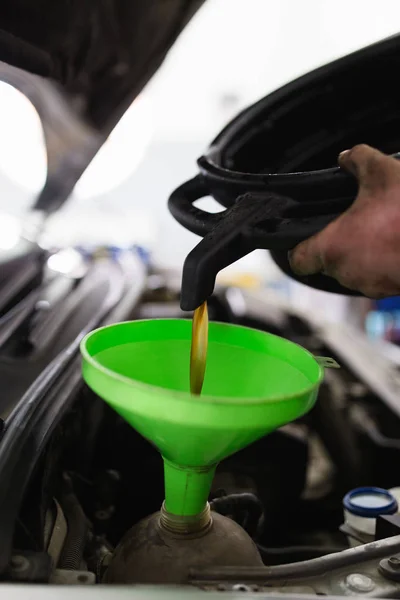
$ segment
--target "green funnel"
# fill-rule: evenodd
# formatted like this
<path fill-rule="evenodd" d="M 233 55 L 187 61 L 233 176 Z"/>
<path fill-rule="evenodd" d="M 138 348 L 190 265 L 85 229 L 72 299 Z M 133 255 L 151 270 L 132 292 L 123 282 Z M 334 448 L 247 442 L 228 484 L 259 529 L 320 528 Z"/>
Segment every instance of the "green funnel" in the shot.
<path fill-rule="evenodd" d="M 281 426 L 300 417 L 314 406 L 323 370 L 311 354 L 299 346 L 284 339 L 252 329 L 220 323 L 210 323 L 207 365 L 202 395 L 193 397 L 189 391 L 189 366 L 192 329 L 191 321 L 167 319 L 126 322 L 105 327 L 92 332 L 82 341 L 83 375 L 88 385 L 142 435 L 158 447 L 164 460 L 165 488 L 165 508 L 169 513 L 182 516 L 199 515 L 206 505 L 215 469 L 219 461 Z"/>

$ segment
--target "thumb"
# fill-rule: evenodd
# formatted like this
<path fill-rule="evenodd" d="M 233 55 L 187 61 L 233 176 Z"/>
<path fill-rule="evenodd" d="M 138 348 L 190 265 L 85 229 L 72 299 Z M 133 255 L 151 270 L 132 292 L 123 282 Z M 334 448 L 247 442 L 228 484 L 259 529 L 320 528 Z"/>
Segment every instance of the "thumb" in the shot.
<path fill-rule="evenodd" d="M 353 174 L 358 180 L 360 189 L 371 193 L 379 191 L 400 180 L 399 170 L 399 164 L 397 160 L 380 152 L 380 151 L 367 145 L 361 144 L 343 152 L 339 156 L 339 165 Z"/>
<path fill-rule="evenodd" d="M 309 275 L 318 273 L 323 270 L 323 264 L 321 256 L 319 238 L 320 234 L 318 234 L 302 242 L 291 251 L 290 250 L 288 257 L 291 268 L 297 275 Z"/>

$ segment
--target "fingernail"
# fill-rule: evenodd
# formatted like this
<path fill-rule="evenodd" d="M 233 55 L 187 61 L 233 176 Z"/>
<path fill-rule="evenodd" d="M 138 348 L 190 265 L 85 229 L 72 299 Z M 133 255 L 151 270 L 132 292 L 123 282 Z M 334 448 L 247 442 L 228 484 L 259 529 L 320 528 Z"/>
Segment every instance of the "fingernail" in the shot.
<path fill-rule="evenodd" d="M 343 151 L 339 154 L 339 158 L 343 158 L 347 153 L 348 155 L 349 150 L 347 149 Z"/>

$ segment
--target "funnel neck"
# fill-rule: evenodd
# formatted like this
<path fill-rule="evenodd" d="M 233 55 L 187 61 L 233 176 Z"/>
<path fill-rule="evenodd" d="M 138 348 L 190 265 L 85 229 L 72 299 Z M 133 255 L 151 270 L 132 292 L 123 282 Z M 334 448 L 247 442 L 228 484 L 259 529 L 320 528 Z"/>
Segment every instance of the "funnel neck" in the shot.
<path fill-rule="evenodd" d="M 201 467 L 188 467 L 175 464 L 163 458 L 164 464 L 165 496 L 165 509 L 171 514 L 179 516 L 193 516 L 202 513 L 206 507 L 216 467 L 216 465 Z"/>

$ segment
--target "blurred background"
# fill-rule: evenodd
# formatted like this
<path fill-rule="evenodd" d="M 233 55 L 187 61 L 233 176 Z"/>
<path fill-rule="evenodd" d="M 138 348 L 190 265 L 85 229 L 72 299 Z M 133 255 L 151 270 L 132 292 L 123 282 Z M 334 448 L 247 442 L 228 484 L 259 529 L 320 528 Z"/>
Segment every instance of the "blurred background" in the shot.
<path fill-rule="evenodd" d="M 396 33 L 400 22 L 400 3 L 396 0 L 338 0 L 331 2 L 320 0 L 278 0 L 208 0 L 181 36 L 158 73 L 128 111 L 79 183 L 69 203 L 52 218 L 47 236 L 59 244 L 104 243 L 121 245 L 135 243 L 145 246 L 157 266 L 180 269 L 184 259 L 198 238 L 180 227 L 167 212 L 167 198 L 173 189 L 196 173 L 196 159 L 222 127 L 240 110 L 285 83 L 314 68 L 368 44 Z M 0 191 L 3 235 L 2 240 L 12 239 L 17 217 L 26 210 L 43 184 L 46 172 L 46 162 L 41 127 L 37 116 L 28 100 L 3 83 L 0 87 Z M 239 278 L 243 285 L 254 285 L 274 289 L 292 303 L 307 310 L 319 311 L 329 320 L 350 319 L 354 311 L 354 301 L 311 290 L 288 280 L 277 270 L 266 252 L 257 251 L 222 273 L 221 278 Z M 369 336 L 386 336 L 388 319 L 397 318 L 396 308 L 390 307 L 385 314 L 373 307 L 357 304 L 355 313 L 366 310 Z M 209 209 L 213 207 L 213 201 L 206 198 L 205 203 Z"/>

